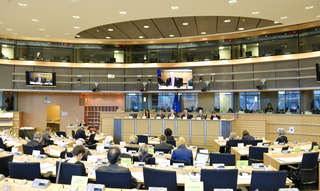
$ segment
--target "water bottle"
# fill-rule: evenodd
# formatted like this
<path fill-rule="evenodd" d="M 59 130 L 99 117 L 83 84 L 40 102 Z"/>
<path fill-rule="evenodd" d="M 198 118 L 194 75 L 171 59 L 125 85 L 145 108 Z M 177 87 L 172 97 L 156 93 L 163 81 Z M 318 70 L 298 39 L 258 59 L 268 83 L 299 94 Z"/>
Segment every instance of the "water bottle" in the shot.
<path fill-rule="evenodd" d="M 5 181 L 3 185 L 3 191 L 11 191 L 11 186 L 8 180 L 9 179 L 5 179 Z"/>

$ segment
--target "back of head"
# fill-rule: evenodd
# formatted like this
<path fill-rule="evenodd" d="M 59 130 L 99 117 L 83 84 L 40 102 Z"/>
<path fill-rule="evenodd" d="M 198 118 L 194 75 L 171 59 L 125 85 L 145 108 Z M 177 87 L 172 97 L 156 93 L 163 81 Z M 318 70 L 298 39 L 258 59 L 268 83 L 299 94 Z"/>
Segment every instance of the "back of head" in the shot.
<path fill-rule="evenodd" d="M 38 132 L 36 132 L 33 137 L 33 140 L 36 141 L 40 142 L 42 135 Z"/>
<path fill-rule="evenodd" d="M 83 146 L 81 145 L 76 145 L 78 146 L 74 147 L 72 152 L 73 156 L 78 156 L 80 154 L 84 154 L 85 152 L 85 150 Z"/>
<path fill-rule="evenodd" d="M 108 154 L 107 156 L 110 163 L 111 164 L 115 164 L 119 161 L 121 153 L 119 148 L 117 147 L 113 147 L 109 149 Z"/>
<path fill-rule="evenodd" d="M 134 135 L 133 134 L 130 138 L 130 144 L 137 144 L 138 142 L 138 137 Z"/>
<path fill-rule="evenodd" d="M 142 144 L 139 149 L 139 152 L 143 154 L 147 154 L 148 152 L 148 146 L 146 144 Z"/>
<path fill-rule="evenodd" d="M 170 128 L 166 128 L 164 132 L 165 135 L 167 136 L 171 136 L 172 134 L 172 130 Z"/>
<path fill-rule="evenodd" d="M 113 143 L 113 137 L 111 136 L 107 136 L 105 139 L 105 144 L 110 145 Z"/>
<path fill-rule="evenodd" d="M 162 135 L 160 137 L 160 142 L 166 142 L 166 136 Z"/>
<path fill-rule="evenodd" d="M 179 137 L 177 140 L 176 146 L 178 147 L 182 146 L 186 146 L 186 143 L 184 138 L 183 137 Z"/>
<path fill-rule="evenodd" d="M 284 136 L 285 134 L 285 133 L 284 129 L 279 129 L 279 131 L 278 131 L 280 136 Z"/>
<path fill-rule="evenodd" d="M 242 136 L 246 136 L 250 135 L 248 131 L 246 130 L 245 129 L 242 133 Z"/>

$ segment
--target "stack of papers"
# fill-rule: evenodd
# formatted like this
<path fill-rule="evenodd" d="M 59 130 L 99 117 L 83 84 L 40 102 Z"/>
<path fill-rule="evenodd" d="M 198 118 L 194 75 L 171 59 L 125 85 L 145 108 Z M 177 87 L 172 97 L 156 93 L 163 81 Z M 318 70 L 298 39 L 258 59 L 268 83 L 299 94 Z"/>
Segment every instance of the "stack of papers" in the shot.
<path fill-rule="evenodd" d="M 292 163 L 301 162 L 302 160 L 302 156 L 297 156 L 299 157 L 280 157 L 275 159 L 279 161 L 279 162 L 286 163 Z"/>

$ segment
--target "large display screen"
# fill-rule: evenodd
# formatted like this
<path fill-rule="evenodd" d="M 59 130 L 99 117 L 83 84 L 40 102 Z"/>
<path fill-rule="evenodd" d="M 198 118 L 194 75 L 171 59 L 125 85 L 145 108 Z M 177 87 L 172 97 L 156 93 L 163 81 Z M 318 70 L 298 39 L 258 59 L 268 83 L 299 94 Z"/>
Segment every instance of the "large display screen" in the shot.
<path fill-rule="evenodd" d="M 26 83 L 27 85 L 38 86 L 56 86 L 56 74 L 53 72 L 34 72 L 26 71 Z"/>
<path fill-rule="evenodd" d="M 192 75 L 192 70 L 190 69 L 159 69 L 158 72 L 158 80 L 159 84 L 158 86 L 159 90 L 166 90 L 179 89 L 179 90 L 183 89 L 188 90 L 192 90 L 193 88 Z"/>

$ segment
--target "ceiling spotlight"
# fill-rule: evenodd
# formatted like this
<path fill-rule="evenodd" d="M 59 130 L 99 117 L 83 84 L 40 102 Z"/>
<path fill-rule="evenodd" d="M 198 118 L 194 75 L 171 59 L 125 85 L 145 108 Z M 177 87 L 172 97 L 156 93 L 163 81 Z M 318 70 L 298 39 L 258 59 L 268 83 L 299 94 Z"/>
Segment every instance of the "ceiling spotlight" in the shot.
<path fill-rule="evenodd" d="M 228 0 L 229 5 L 230 4 L 234 4 L 237 3 L 237 0 Z"/>
<path fill-rule="evenodd" d="M 33 18 L 35 19 L 31 19 L 32 22 L 39 22 L 39 19 Z"/>
<path fill-rule="evenodd" d="M 145 38 L 143 36 L 139 36 L 140 39 Z"/>
<path fill-rule="evenodd" d="M 261 13 L 258 11 L 254 11 L 250 14 L 255 15 L 257 15 Z"/>
<path fill-rule="evenodd" d="M 232 21 L 229 19 L 224 20 L 225 23 L 230 23 Z"/>
<path fill-rule="evenodd" d="M 114 31 L 114 29 L 110 28 L 108 29 L 106 29 L 110 32 Z"/>
<path fill-rule="evenodd" d="M 279 18 L 282 20 L 287 19 L 289 17 L 287 16 L 283 16 Z"/>
<path fill-rule="evenodd" d="M 101 31 L 98 29 L 95 31 L 99 33 Z"/>
<path fill-rule="evenodd" d="M 39 28 L 39 31 L 45 31 L 45 29 L 43 28 Z"/>
<path fill-rule="evenodd" d="M 243 29 L 245 28 L 241 27 L 237 29 L 240 31 L 245 30 Z"/>
<path fill-rule="evenodd" d="M 104 38 L 109 39 L 112 38 L 108 36 Z"/>
<path fill-rule="evenodd" d="M 183 22 L 182 25 L 184 26 L 188 26 L 190 24 L 187 22 Z"/>
<path fill-rule="evenodd" d="M 176 35 L 170 34 L 169 37 L 174 37 Z"/>
<path fill-rule="evenodd" d="M 205 32 L 201 32 L 201 35 L 205 35 L 207 33 Z"/>
<path fill-rule="evenodd" d="M 179 8 L 179 6 L 173 5 L 172 7 L 171 5 L 171 10 L 178 10 Z"/>
<path fill-rule="evenodd" d="M 80 35 L 75 35 L 75 38 L 80 38 Z"/>
<path fill-rule="evenodd" d="M 72 16 L 73 19 L 80 19 L 80 16 Z"/>
<path fill-rule="evenodd" d="M 75 26 L 72 28 L 76 29 L 80 29 L 80 27 L 79 26 Z"/>
<path fill-rule="evenodd" d="M 151 27 L 150 26 L 146 25 L 142 26 L 147 29 Z"/>
<path fill-rule="evenodd" d="M 313 9 L 315 7 L 312 5 L 310 6 L 306 6 L 305 9 L 308 10 Z"/>
<path fill-rule="evenodd" d="M 29 4 L 25 3 L 18 2 L 17 4 L 21 7 L 27 7 L 28 5 Z"/>
<path fill-rule="evenodd" d="M 122 15 L 126 15 L 127 13 L 127 11 L 119 11 L 119 14 Z"/>
<path fill-rule="evenodd" d="M 6 28 L 7 31 L 12 31 L 14 29 L 10 28 Z"/>
<path fill-rule="evenodd" d="M 274 21 L 274 24 L 279 24 L 279 22 L 278 21 Z"/>

